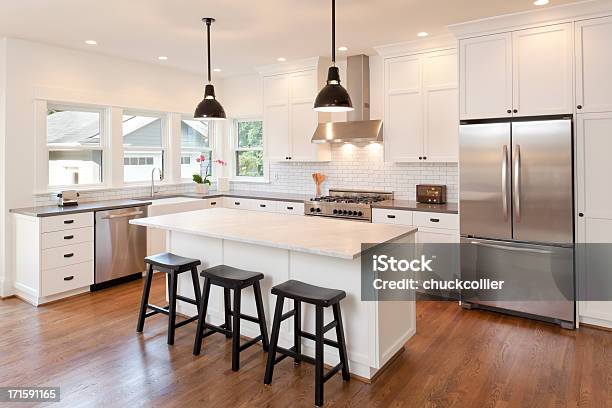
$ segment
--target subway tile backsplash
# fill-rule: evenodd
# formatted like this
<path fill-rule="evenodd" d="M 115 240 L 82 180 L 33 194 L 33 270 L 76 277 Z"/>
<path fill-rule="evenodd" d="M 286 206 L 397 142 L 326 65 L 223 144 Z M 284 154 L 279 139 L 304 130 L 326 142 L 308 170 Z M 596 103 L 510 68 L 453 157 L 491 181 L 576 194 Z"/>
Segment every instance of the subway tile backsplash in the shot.
<path fill-rule="evenodd" d="M 270 163 L 270 183 L 232 182 L 232 189 L 237 190 L 314 194 L 315 187 L 311 174 L 317 172 L 324 174 L 327 178 L 323 185 L 323 194 L 332 188 L 358 189 L 380 191 L 392 191 L 398 199 L 415 199 L 417 184 L 447 184 L 447 198 L 449 202 L 458 202 L 458 163 L 385 163 L 382 145 L 375 144 L 362 144 L 358 145 L 343 144 L 332 146 L 332 161 L 325 163 L 291 162 Z M 85 202 L 104 200 L 143 197 L 150 194 L 150 187 L 139 186 L 80 192 L 80 201 Z M 180 184 L 159 186 L 160 194 L 182 194 L 194 192 L 194 183 Z M 36 206 L 55 205 L 57 201 L 55 194 L 41 194 L 35 196 Z M 213 182 L 212 189 L 216 188 Z"/>

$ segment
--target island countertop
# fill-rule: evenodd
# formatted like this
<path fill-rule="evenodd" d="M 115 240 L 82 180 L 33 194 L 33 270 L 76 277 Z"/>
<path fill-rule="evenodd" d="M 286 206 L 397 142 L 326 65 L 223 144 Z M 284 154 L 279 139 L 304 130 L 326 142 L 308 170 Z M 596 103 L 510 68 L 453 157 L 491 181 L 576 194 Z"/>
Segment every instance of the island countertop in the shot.
<path fill-rule="evenodd" d="M 402 238 L 416 232 L 417 228 L 411 227 L 312 217 L 220 208 L 209 209 L 130 220 L 131 224 L 154 228 L 234 241 L 346 259 L 354 259 L 360 256 L 362 243 L 384 243 Z"/>

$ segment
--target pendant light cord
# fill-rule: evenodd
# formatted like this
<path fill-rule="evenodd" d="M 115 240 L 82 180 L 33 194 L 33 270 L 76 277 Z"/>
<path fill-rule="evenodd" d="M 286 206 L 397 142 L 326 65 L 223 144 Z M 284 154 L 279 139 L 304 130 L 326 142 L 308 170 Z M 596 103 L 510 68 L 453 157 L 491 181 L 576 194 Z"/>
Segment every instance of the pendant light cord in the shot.
<path fill-rule="evenodd" d="M 332 63 L 334 67 L 335 65 L 336 56 L 335 51 L 336 53 L 335 46 L 335 0 L 332 0 Z"/>
<path fill-rule="evenodd" d="M 211 83 L 211 60 L 210 56 L 211 54 L 210 31 L 211 21 L 207 19 L 206 23 L 207 29 L 207 62 L 208 76 L 207 74 L 208 83 Z"/>

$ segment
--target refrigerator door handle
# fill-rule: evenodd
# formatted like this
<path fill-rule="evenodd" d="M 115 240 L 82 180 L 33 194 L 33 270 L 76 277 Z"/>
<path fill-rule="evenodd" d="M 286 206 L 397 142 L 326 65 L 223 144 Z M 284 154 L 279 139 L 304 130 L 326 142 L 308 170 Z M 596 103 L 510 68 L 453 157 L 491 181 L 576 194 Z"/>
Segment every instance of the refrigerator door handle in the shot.
<path fill-rule="evenodd" d="M 521 211 L 520 207 L 521 203 L 520 196 L 520 191 L 521 179 L 520 181 L 521 173 L 521 164 L 520 149 L 520 145 L 517 144 L 515 148 L 514 159 L 514 187 L 513 196 L 514 200 L 515 220 L 517 223 L 521 221 Z"/>
<path fill-rule="evenodd" d="M 476 245 L 489 248 L 506 250 L 510 251 L 521 252 L 525 252 L 541 254 L 552 254 L 552 251 L 538 249 L 526 248 L 513 247 L 500 245 L 483 243 L 478 241 L 470 241 L 470 243 Z"/>
<path fill-rule="evenodd" d="M 502 152 L 502 161 L 501 172 L 502 170 L 501 179 L 502 197 L 502 201 L 504 220 L 507 221 L 508 219 L 508 196 L 507 192 L 508 186 L 507 187 L 508 171 L 507 167 L 508 165 L 508 150 L 507 145 L 503 145 Z"/>

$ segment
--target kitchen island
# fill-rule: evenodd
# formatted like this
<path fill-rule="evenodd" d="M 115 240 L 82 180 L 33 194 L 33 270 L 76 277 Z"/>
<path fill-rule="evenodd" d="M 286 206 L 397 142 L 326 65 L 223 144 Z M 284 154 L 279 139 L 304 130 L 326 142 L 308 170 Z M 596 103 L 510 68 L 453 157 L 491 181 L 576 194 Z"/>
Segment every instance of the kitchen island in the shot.
<path fill-rule="evenodd" d="M 300 280 L 314 285 L 345 290 L 348 297 L 341 302 L 347 344 L 350 372 L 369 380 L 395 355 L 402 350 L 405 343 L 416 331 L 415 301 L 390 301 L 378 302 L 361 300 L 361 243 L 413 243 L 417 228 L 333 219 L 217 208 L 131 220 L 131 224 L 167 230 L 167 249 L 177 255 L 200 259 L 204 268 L 221 264 L 260 272 L 266 275 L 261 285 L 269 331 L 271 327 L 275 298 L 270 293 L 271 287 L 290 279 Z M 223 291 L 213 285 L 209 303 L 207 321 L 217 325 L 223 323 Z M 293 339 L 292 318 L 282 324 L 279 346 L 291 347 Z M 255 315 L 255 302 L 252 292 L 249 288 L 243 294 L 241 306 L 244 314 Z M 303 329 L 314 334 L 314 309 L 308 305 L 303 305 Z M 178 283 L 179 295 L 193 297 L 192 285 L 188 276 L 182 276 Z M 255 338 L 259 333 L 258 325 L 244 320 L 241 324 L 241 335 Z M 325 349 L 325 363 L 334 366 L 339 362 L 336 349 Z M 195 306 L 178 301 L 177 311 L 186 315 L 196 315 Z M 314 355 L 314 343 L 304 339 L 302 349 L 305 354 Z M 325 322 L 333 320 L 331 310 L 326 310 Z M 287 300 L 285 312 L 292 307 Z M 334 334 L 329 331 L 328 336 L 333 339 Z M 206 341 L 202 350 L 206 353 Z"/>

